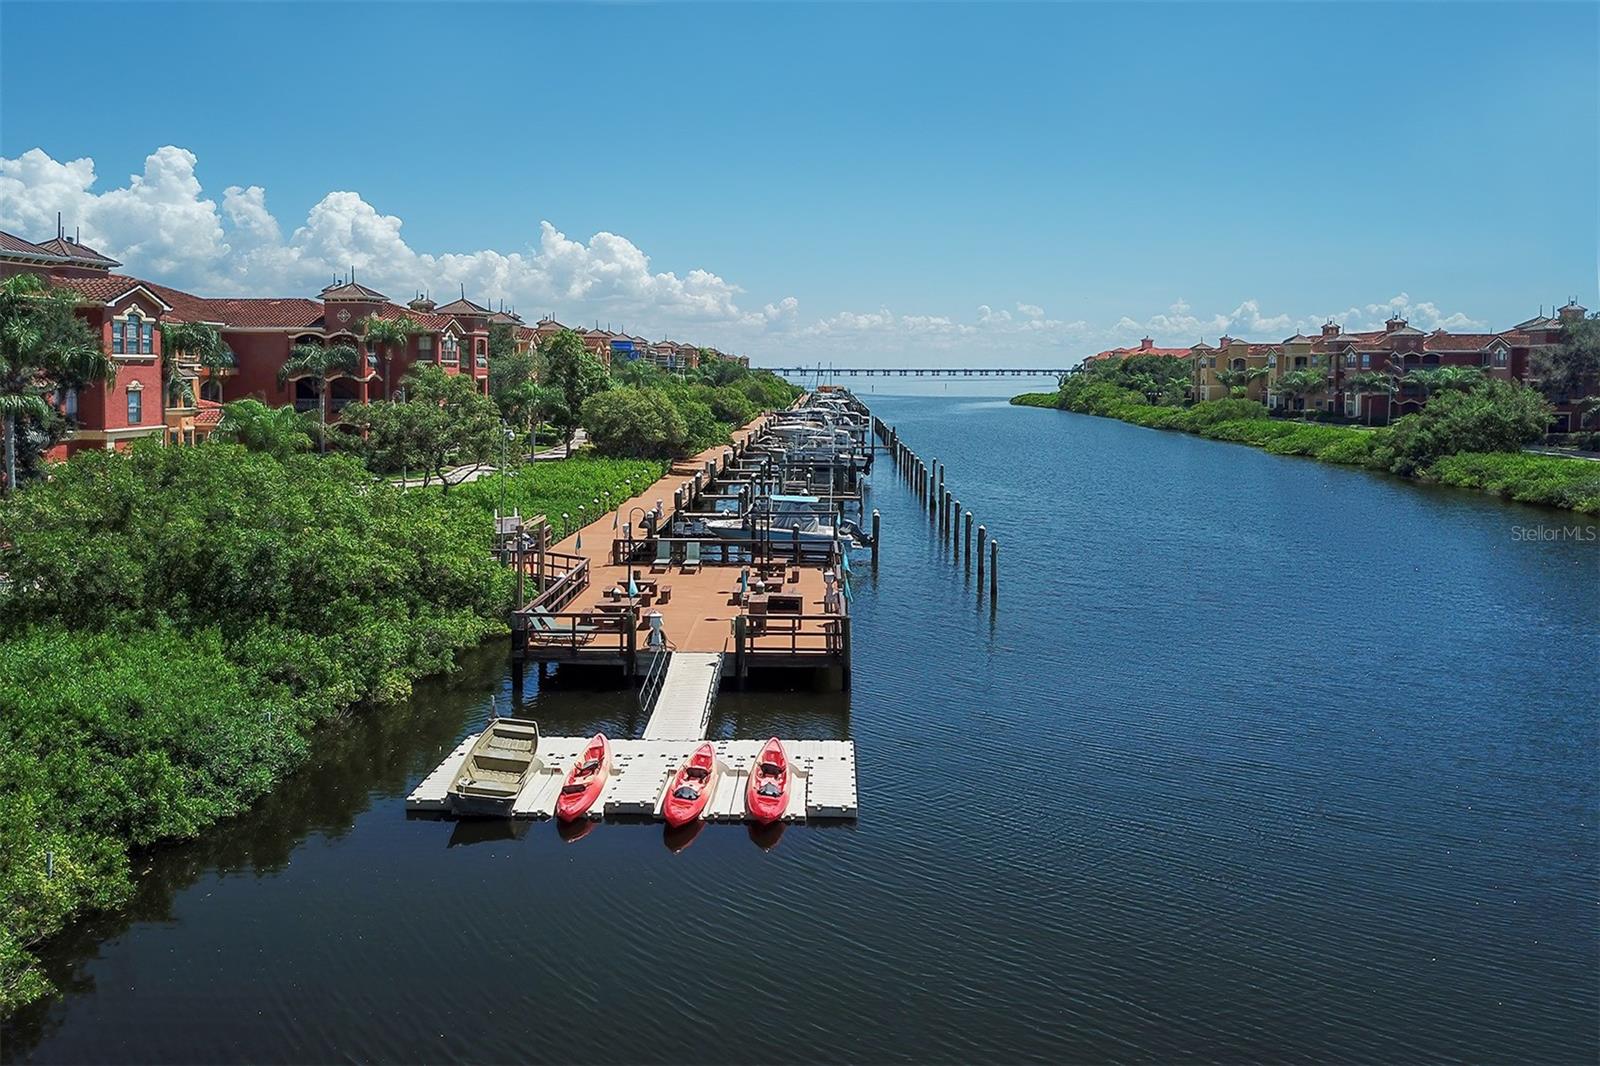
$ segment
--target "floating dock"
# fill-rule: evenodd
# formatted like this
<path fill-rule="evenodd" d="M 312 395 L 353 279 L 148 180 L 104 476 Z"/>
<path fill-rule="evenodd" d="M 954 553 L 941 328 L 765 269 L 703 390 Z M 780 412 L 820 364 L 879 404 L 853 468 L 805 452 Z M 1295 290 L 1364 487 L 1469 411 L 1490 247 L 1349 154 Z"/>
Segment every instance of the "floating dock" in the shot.
<path fill-rule="evenodd" d="M 784 741 L 791 764 L 790 803 L 782 821 L 853 820 L 857 815 L 855 743 L 836 740 L 807 741 Z M 588 817 L 658 817 L 670 777 L 702 740 L 612 740 L 612 771 L 605 787 Z M 566 773 L 588 744 L 590 737 L 540 737 L 539 764 L 513 805 L 511 817 L 522 819 L 550 818 Z M 715 793 L 702 814 L 703 821 L 745 821 L 745 793 L 749 770 L 766 742 L 755 740 L 712 741 L 720 765 Z M 408 811 L 448 813 L 448 789 L 477 735 L 467 736 L 406 798 Z"/>

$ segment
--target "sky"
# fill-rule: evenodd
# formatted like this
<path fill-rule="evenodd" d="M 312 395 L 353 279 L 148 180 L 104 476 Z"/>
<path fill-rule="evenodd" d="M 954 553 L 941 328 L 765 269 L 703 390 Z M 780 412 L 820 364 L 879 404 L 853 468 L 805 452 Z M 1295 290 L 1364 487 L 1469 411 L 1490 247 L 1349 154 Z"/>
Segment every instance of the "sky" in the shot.
<path fill-rule="evenodd" d="M 1061 366 L 1146 335 L 1173 347 L 1229 335 L 1276 341 L 1332 318 L 1355 330 L 1397 313 L 1421 328 L 1502 329 L 1572 297 L 1595 308 L 1600 254 L 1600 4 L 606 4 L 36 4 L 0 2 L 0 228 L 34 240 L 55 236 L 56 215 L 131 273 L 208 295 L 308 296 L 348 272 L 402 301 L 421 289 L 583 324 L 718 346 L 764 364 Z"/>

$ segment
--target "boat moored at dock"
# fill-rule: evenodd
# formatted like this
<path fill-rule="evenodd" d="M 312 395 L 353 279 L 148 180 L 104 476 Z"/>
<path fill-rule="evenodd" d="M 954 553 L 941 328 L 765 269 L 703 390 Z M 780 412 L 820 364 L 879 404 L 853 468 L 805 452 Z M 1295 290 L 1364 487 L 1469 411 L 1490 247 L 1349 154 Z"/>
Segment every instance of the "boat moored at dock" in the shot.
<path fill-rule="evenodd" d="M 537 723 L 530 720 L 509 718 L 493 719 L 468 751 L 449 788 L 448 798 L 450 811 L 459 816 L 510 817 L 516 799 L 532 774 L 541 767 L 538 756 L 539 734 Z"/>

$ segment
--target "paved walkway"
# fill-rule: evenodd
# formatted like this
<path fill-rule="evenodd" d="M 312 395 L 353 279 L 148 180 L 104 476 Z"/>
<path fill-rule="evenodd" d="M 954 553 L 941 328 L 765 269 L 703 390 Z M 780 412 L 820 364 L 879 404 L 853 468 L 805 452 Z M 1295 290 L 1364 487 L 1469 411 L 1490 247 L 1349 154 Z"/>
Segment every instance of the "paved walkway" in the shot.
<path fill-rule="evenodd" d="M 498 465 L 486 463 L 466 465 L 449 469 L 444 473 L 444 478 L 452 486 L 482 479 L 498 472 Z M 534 453 L 533 459 L 537 462 L 558 461 L 568 457 L 568 451 L 563 444 Z M 392 484 L 403 488 L 421 487 L 426 480 L 421 477 L 391 480 Z M 587 443 L 587 436 L 580 428 L 573 437 L 572 448 L 574 452 Z M 438 478 L 428 480 L 428 484 L 438 484 Z"/>
<path fill-rule="evenodd" d="M 1535 446 L 1527 446 L 1523 448 L 1524 453 L 1582 460 L 1594 462 L 1600 462 L 1600 454 L 1572 449 L 1560 449 Z"/>

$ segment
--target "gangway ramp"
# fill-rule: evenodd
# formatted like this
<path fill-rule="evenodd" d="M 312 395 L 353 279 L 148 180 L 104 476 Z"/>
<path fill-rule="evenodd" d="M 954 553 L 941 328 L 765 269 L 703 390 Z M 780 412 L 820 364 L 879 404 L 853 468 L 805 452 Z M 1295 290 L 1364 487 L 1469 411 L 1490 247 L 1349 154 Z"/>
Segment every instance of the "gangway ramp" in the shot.
<path fill-rule="evenodd" d="M 696 740 L 704 738 L 709 723 L 710 713 L 721 680 L 723 657 L 721 652 L 713 653 L 674 651 L 671 656 L 642 736 L 644 740 Z"/>

